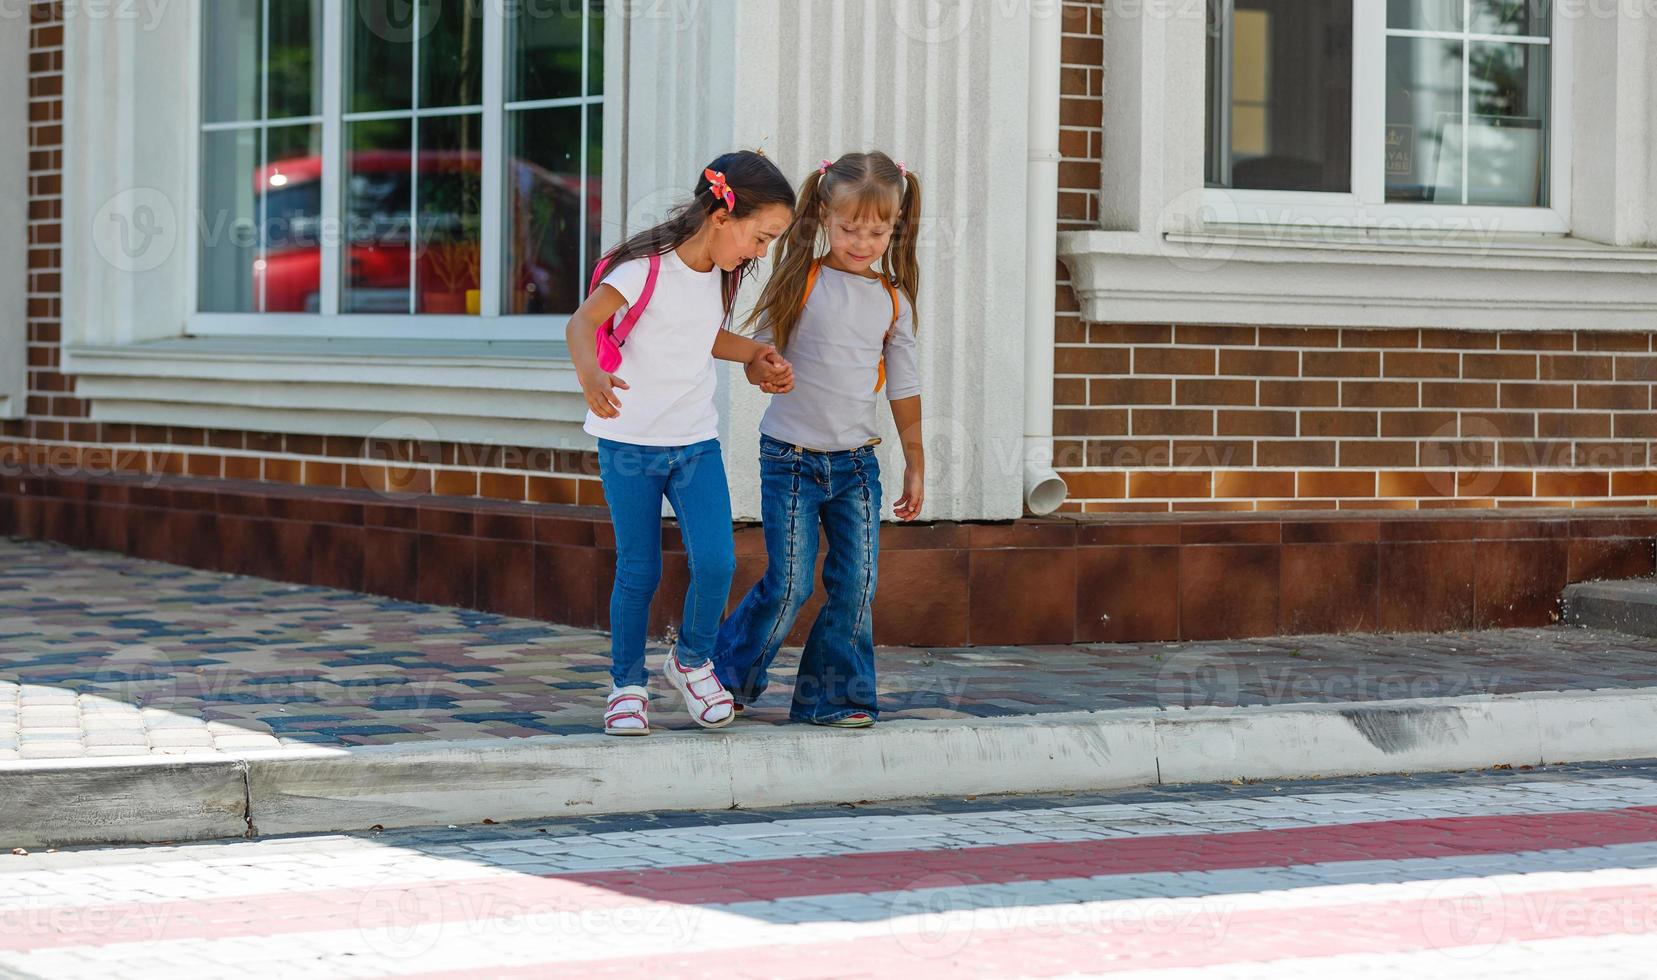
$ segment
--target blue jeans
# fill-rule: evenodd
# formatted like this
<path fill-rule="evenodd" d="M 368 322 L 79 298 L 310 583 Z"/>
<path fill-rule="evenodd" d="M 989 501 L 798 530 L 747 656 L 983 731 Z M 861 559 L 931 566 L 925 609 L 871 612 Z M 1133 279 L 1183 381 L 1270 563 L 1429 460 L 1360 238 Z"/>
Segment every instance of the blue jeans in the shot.
<path fill-rule="evenodd" d="M 814 622 L 801 657 L 789 716 L 796 721 L 829 722 L 860 712 L 878 716 L 871 608 L 877 577 L 881 490 L 878 461 L 872 447 L 833 453 L 805 452 L 762 435 L 760 449 L 763 524 L 768 556 L 767 571 L 720 629 L 714 656 L 716 673 L 739 703 L 752 704 L 768 686 L 767 671 L 813 590 L 820 526 L 827 535 L 828 551 L 822 572 L 827 601 Z"/>
<path fill-rule="evenodd" d="M 690 576 L 677 648 L 679 663 L 690 668 L 707 663 L 728 598 L 735 565 L 729 489 L 718 440 L 666 448 L 599 440 L 600 471 L 616 537 L 616 571 L 610 606 L 612 642 L 612 677 L 616 687 L 645 685 L 648 678 L 644 655 L 650 606 L 661 576 L 662 502 L 664 495 L 673 507 L 688 557 Z"/>

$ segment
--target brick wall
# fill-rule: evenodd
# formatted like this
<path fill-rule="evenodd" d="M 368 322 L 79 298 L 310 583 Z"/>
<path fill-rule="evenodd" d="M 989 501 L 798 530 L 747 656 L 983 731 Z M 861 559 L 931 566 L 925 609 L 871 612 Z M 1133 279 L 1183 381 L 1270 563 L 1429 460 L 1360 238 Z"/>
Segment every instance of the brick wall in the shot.
<path fill-rule="evenodd" d="M 28 353 L 30 369 L 26 419 L 0 423 L 0 462 L 56 474 L 182 474 L 250 481 L 551 503 L 602 504 L 595 454 L 499 445 L 394 442 L 314 435 L 99 423 L 88 420 L 89 405 L 75 396 L 75 378 L 60 373 L 61 313 L 61 275 L 63 2 L 35 0 L 31 3 L 30 114 Z"/>
<path fill-rule="evenodd" d="M 1647 471 L 1651 441 L 1657 437 L 1651 382 L 1657 375 L 1651 334 L 1541 333 L 1087 324 L 1085 341 L 1075 335 L 1057 351 L 1056 411 L 1057 455 L 1073 490 L 1072 507 L 1086 511 L 1310 508 L 1570 506 L 1592 504 L 1646 505 L 1657 492 L 1657 475 Z"/>

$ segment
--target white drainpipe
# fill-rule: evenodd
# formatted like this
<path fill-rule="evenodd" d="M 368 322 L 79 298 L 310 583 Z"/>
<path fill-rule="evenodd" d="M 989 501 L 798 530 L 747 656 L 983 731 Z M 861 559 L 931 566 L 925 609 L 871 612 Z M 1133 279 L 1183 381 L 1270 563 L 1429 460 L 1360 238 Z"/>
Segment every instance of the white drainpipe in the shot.
<path fill-rule="evenodd" d="M 1025 394 L 1023 471 L 1024 505 L 1037 516 L 1053 513 L 1065 499 L 1069 489 L 1053 468 L 1053 416 L 1057 211 L 1060 159 L 1059 138 L 1062 20 L 1058 4 L 1031 4 L 1028 140 L 1029 159 L 1026 212 Z"/>

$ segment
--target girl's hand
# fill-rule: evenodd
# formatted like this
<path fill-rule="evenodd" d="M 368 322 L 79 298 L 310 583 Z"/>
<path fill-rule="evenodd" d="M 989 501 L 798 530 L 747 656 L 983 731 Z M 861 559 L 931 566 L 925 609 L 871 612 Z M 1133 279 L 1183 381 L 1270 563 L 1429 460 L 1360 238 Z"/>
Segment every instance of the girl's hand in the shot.
<path fill-rule="evenodd" d="M 621 410 L 621 403 L 614 389 L 629 390 L 629 385 L 618 376 L 598 370 L 590 373 L 578 372 L 578 377 L 588 406 L 598 418 L 609 419 L 618 417 Z"/>
<path fill-rule="evenodd" d="M 907 521 L 915 519 L 920 513 L 924 500 L 924 470 L 912 465 L 905 468 L 902 496 L 894 503 L 894 514 L 900 520 Z"/>
<path fill-rule="evenodd" d="M 746 366 L 745 371 L 748 380 L 769 394 L 779 394 L 791 391 L 794 385 L 792 366 L 777 351 L 774 347 L 766 346 L 758 350 Z"/>

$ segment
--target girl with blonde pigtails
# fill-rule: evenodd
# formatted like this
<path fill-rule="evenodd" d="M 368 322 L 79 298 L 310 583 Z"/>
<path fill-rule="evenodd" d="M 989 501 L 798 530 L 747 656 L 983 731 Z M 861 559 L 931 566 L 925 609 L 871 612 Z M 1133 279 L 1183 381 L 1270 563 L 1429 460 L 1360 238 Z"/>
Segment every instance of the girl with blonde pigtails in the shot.
<path fill-rule="evenodd" d="M 774 271 L 750 320 L 756 341 L 776 348 L 792 368 L 792 391 L 768 381 L 763 363 L 750 366 L 748 379 L 774 395 L 759 426 L 762 510 L 768 570 L 719 630 L 713 653 L 716 674 L 740 709 L 756 701 L 768 685 L 767 671 L 813 589 L 820 527 L 828 542 L 822 577 L 827 599 L 811 628 L 796 675 L 790 718 L 843 729 L 867 727 L 878 719 L 871 605 L 876 589 L 881 502 L 876 410 L 882 397 L 890 404 L 906 462 L 902 494 L 893 507 L 896 518 L 911 521 L 922 511 L 925 478 L 914 308 L 920 284 L 916 254 L 922 191 L 916 175 L 881 151 L 824 161 L 803 183 L 793 221 L 776 255 Z"/>

